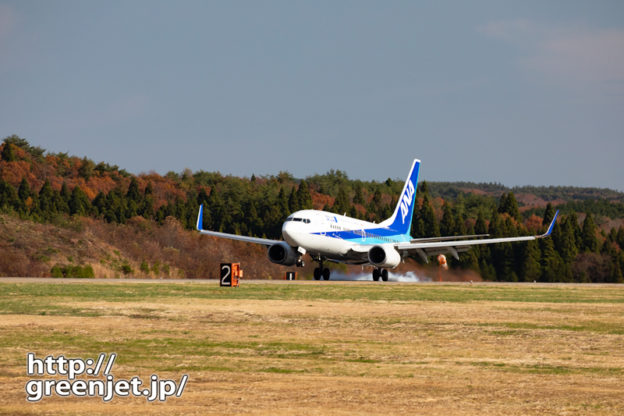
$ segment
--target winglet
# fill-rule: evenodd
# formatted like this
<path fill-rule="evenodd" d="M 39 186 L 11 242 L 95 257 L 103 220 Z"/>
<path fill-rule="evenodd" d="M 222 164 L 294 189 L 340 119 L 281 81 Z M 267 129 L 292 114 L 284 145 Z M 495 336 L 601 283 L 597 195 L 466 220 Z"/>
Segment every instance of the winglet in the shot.
<path fill-rule="evenodd" d="M 196 228 L 198 231 L 202 231 L 203 227 L 203 204 L 201 204 L 199 208 L 198 217 L 197 219 Z"/>
<path fill-rule="evenodd" d="M 549 236 L 551 233 L 554 227 L 559 211 L 560 210 L 557 210 L 546 233 L 542 235 L 544 236 L 543 237 Z"/>

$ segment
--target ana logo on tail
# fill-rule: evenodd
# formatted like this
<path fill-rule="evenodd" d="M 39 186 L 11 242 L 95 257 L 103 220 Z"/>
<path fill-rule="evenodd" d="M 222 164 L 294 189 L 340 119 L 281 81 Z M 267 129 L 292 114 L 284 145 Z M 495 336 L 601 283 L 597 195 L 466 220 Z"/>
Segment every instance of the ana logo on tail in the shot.
<path fill-rule="evenodd" d="M 411 206 L 413 199 L 415 189 L 411 180 L 409 180 L 404 194 L 403 194 L 400 207 L 402 218 L 402 223 L 404 224 L 407 215 Z"/>

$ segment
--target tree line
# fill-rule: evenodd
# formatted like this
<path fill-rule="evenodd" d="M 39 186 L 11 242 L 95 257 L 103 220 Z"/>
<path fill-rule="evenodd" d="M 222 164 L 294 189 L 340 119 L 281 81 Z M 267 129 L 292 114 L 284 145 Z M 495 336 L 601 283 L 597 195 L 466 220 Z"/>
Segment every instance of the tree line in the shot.
<path fill-rule="evenodd" d="M 169 173 L 165 177 L 183 191 L 180 196 L 161 202 L 156 202 L 154 186 L 149 180 L 142 187 L 137 177 L 123 172 L 130 179 L 127 185 L 121 184 L 108 192 L 101 191 L 91 200 L 80 186 L 69 187 L 65 182 L 57 191 L 47 179 L 39 189 L 32 189 L 25 177 L 16 188 L 0 177 L 0 210 L 13 213 L 35 221 L 52 222 L 60 216 L 89 216 L 113 223 L 123 223 L 137 215 L 162 224 L 168 216 L 176 217 L 186 229 L 194 229 L 199 204 L 204 204 L 204 228 L 218 231 L 271 238 L 280 238 L 282 223 L 288 214 L 301 209 L 318 208 L 371 221 L 379 222 L 392 214 L 403 183 L 389 179 L 384 182 L 350 180 L 343 171 L 335 171 L 298 181 L 287 173 L 266 177 L 239 178 L 208 172 Z M 450 261 L 452 267 L 474 270 L 487 280 L 512 281 L 577 282 L 623 282 L 624 256 L 624 226 L 606 233 L 600 231 L 591 212 L 586 212 L 581 222 L 575 209 L 595 206 L 602 212 L 610 212 L 601 201 L 586 200 L 572 205 L 566 205 L 553 230 L 552 237 L 524 243 L 506 243 L 488 246 L 478 246 Z M 429 183 L 421 182 L 418 186 L 416 209 L 412 224 L 412 236 L 417 237 L 433 237 L 444 235 L 488 234 L 493 237 L 528 235 L 544 231 L 554 216 L 555 207 L 550 204 L 544 209 L 521 213 L 513 191 L 496 198 L 459 192 L 452 198 L 433 198 Z M 42 163 L 44 150 L 29 145 L 25 140 L 12 136 L 5 140 L 0 155 L 3 162 L 17 162 L 17 147 L 32 155 L 31 163 Z M 102 171 L 85 168 L 99 166 L 85 161 L 78 170 L 79 175 L 99 175 Z"/>

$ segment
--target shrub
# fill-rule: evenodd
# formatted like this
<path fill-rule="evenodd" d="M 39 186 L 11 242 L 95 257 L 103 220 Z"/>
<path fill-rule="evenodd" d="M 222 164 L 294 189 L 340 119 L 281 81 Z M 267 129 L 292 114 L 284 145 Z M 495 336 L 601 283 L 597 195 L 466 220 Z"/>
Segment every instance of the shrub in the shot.
<path fill-rule="evenodd" d="M 121 271 L 126 275 L 130 274 L 134 271 L 128 263 L 126 263 L 121 266 Z"/>
<path fill-rule="evenodd" d="M 93 269 L 91 265 L 82 266 L 66 265 L 60 265 L 56 264 L 58 265 L 53 266 L 50 273 L 51 273 L 52 277 L 59 278 L 95 278 Z"/>

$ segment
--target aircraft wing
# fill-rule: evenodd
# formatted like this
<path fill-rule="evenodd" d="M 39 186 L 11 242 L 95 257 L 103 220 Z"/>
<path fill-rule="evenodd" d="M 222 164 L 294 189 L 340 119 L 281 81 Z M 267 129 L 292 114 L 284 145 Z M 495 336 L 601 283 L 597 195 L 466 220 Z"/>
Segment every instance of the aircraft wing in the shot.
<path fill-rule="evenodd" d="M 419 238 L 410 240 L 410 243 L 434 242 L 454 240 L 461 240 L 473 238 L 488 237 L 490 234 L 476 234 L 474 235 L 451 236 L 441 237 L 437 237 Z"/>
<path fill-rule="evenodd" d="M 196 228 L 201 234 L 213 236 L 223 238 L 247 242 L 265 245 L 266 246 L 270 246 L 277 243 L 281 243 L 281 240 L 274 240 L 262 238 L 243 236 L 239 235 L 206 230 L 203 229 L 203 205 L 200 205 L 197 222 L 196 224 Z"/>
<path fill-rule="evenodd" d="M 401 243 L 395 244 L 395 248 L 399 251 L 406 252 L 413 252 L 417 254 L 426 261 L 428 256 L 440 254 L 450 254 L 458 259 L 458 253 L 468 251 L 472 246 L 479 245 L 501 243 L 508 242 L 529 241 L 547 237 L 551 234 L 553 228 L 559 211 L 557 211 L 546 233 L 541 235 L 529 236 L 512 237 L 477 239 L 464 239 L 461 237 L 451 240 L 446 237 L 432 239 L 435 241 L 428 241 L 425 239 L 417 240 L 413 240 L 408 243 Z"/>

